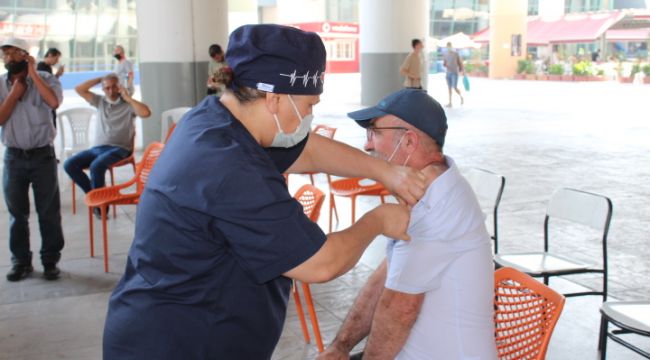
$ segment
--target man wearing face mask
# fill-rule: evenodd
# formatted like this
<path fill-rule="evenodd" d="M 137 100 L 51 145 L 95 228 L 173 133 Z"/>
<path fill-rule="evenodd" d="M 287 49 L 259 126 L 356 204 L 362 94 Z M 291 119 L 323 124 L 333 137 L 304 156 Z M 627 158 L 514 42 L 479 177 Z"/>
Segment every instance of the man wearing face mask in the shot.
<path fill-rule="evenodd" d="M 309 283 L 327 281 L 343 274 L 354 266 L 371 240 L 381 233 L 397 239 L 407 239 L 408 208 L 403 205 L 385 204 L 367 213 L 349 228 L 327 235 L 305 216 L 302 207 L 289 193 L 282 173 L 316 171 L 345 176 L 369 177 L 377 180 L 412 205 L 423 195 L 424 177 L 417 171 L 373 158 L 356 149 L 318 135 L 309 135 L 312 111 L 322 93 L 325 65 L 325 48 L 319 35 L 285 26 L 267 24 L 242 26 L 231 33 L 226 59 L 231 69 L 222 69 L 228 88 L 221 97 L 207 97 L 186 115 L 177 127 L 152 171 L 139 202 L 134 241 L 130 250 L 124 275 L 110 298 L 104 333 L 104 359 L 270 359 L 282 330 L 292 278 Z"/>
<path fill-rule="evenodd" d="M 132 62 L 126 58 L 125 50 L 121 45 L 117 45 L 114 49 L 114 58 L 118 61 L 114 68 L 113 73 L 117 74 L 119 81 L 120 85 L 126 88 L 131 96 L 134 94 L 134 66 Z"/>
<path fill-rule="evenodd" d="M 411 242 L 388 240 L 387 257 L 371 276 L 353 305 L 333 342 L 318 359 L 349 359 L 351 350 L 367 336 L 368 340 L 363 355 L 355 354 L 352 358 L 385 359 L 496 359 L 493 317 L 493 268 L 490 238 L 485 227 L 483 214 L 471 187 L 460 174 L 453 160 L 442 152 L 447 130 L 446 116 L 440 104 L 421 90 L 405 89 L 385 97 L 377 106 L 347 114 L 367 131 L 366 150 L 381 158 L 418 169 L 425 174 L 428 187 L 424 196 L 412 209 L 408 232 L 411 237 Z"/>
<path fill-rule="evenodd" d="M 97 124 L 95 134 L 94 146 L 88 150 L 82 151 L 67 159 L 64 164 L 65 171 L 76 184 L 80 186 L 85 193 L 105 186 L 105 174 L 109 166 L 131 155 L 133 147 L 135 132 L 135 119 L 137 115 L 143 119 L 150 116 L 151 112 L 147 105 L 132 98 L 127 90 L 120 85 L 116 73 L 89 80 L 75 87 L 76 92 L 92 106 L 97 109 Z M 93 93 L 90 89 L 98 84 L 102 85 L 104 96 Z M 84 169 L 90 169 L 90 178 L 85 174 Z M 100 209 L 95 207 L 95 214 L 100 217 Z"/>
<path fill-rule="evenodd" d="M 6 148 L 4 156 L 3 187 L 5 200 L 10 217 L 9 228 L 9 244 L 12 255 L 12 268 L 5 278 L 10 281 L 18 281 L 30 275 L 33 271 L 29 237 L 29 217 L 30 213 L 29 188 L 32 187 L 42 242 L 40 256 L 44 269 L 43 276 L 50 281 L 58 278 L 60 271 L 57 266 L 64 243 L 61 221 L 59 190 L 57 176 L 57 165 L 53 143 L 56 133 L 52 120 L 52 111 L 58 107 L 62 100 L 62 91 L 59 81 L 52 75 L 41 71 L 37 71 L 34 58 L 28 54 L 28 43 L 21 39 L 11 38 L 6 40 L 0 45 L 5 66 L 8 72 L 0 77 L 0 121 L 2 142 Z"/>

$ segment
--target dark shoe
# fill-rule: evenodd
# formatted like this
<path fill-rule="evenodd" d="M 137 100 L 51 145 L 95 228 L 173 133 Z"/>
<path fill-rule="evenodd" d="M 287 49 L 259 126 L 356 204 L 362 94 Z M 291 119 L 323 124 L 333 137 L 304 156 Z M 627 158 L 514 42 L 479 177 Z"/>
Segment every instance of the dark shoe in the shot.
<path fill-rule="evenodd" d="M 48 265 L 44 265 L 44 269 L 43 276 L 46 280 L 55 280 L 59 278 L 60 272 L 59 268 L 54 264 L 46 264 Z"/>
<path fill-rule="evenodd" d="M 30 265 L 14 265 L 11 270 L 7 273 L 6 277 L 8 281 L 10 281 L 14 282 L 19 281 L 29 276 L 33 271 L 33 267 Z"/>
<path fill-rule="evenodd" d="M 96 218 L 101 220 L 101 209 L 100 207 L 96 207 L 92 209 Z M 108 205 L 107 207 L 106 205 L 106 216 L 108 220 L 109 209 Z"/>

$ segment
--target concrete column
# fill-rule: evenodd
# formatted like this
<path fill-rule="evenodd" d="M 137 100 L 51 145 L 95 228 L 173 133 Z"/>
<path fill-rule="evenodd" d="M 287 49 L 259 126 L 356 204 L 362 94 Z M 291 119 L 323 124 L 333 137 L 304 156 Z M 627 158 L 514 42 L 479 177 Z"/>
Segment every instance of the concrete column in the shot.
<path fill-rule="evenodd" d="M 190 0 L 186 1 L 160 0 L 138 0 L 136 8 L 138 31 L 138 42 L 140 58 L 140 74 L 142 99 L 152 110 L 151 118 L 143 120 L 143 134 L 141 134 L 144 146 L 154 141 L 160 141 L 161 123 L 161 113 L 166 110 L 182 106 L 194 106 L 205 96 L 208 62 L 209 58 L 208 49 L 210 44 L 219 43 L 226 50 L 228 34 L 228 0 Z"/>
<path fill-rule="evenodd" d="M 406 2 L 397 0 L 360 0 L 360 60 L 361 82 L 361 104 L 366 105 L 374 105 L 382 98 L 390 93 L 400 89 L 403 85 L 403 78 L 399 73 L 399 68 L 405 58 L 411 50 L 411 39 L 418 38 L 425 42 L 429 36 L 429 0 L 414 0 Z"/>
<path fill-rule="evenodd" d="M 502 78 L 511 77 L 516 73 L 517 61 L 521 59 L 525 59 L 527 54 L 527 43 L 526 39 L 527 31 L 527 18 L 528 0 L 490 0 L 490 53 L 489 58 L 490 62 L 489 75 L 490 78 Z M 519 52 L 515 52 L 516 38 L 520 34 L 519 43 Z"/>

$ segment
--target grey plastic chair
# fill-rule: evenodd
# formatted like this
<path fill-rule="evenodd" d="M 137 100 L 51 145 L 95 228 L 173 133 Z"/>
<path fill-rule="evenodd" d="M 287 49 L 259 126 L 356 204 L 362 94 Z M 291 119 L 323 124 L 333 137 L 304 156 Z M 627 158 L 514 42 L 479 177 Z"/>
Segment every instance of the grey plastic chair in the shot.
<path fill-rule="evenodd" d="M 498 210 L 504 189 L 505 185 L 505 177 L 484 169 L 472 168 L 467 173 L 465 177 L 468 181 L 473 189 L 479 201 L 481 208 L 487 216 L 485 222 L 489 222 L 491 216 L 493 225 L 488 227 L 492 232 L 491 236 L 494 242 L 494 252 L 498 254 Z"/>
<path fill-rule="evenodd" d="M 167 138 L 169 128 L 173 124 L 177 124 L 186 112 L 188 112 L 192 107 L 178 107 L 164 111 L 161 115 L 161 142 Z"/>
<path fill-rule="evenodd" d="M 550 277 L 576 274 L 593 273 L 603 274 L 603 284 L 602 291 L 586 291 L 563 294 L 567 297 L 590 295 L 602 295 L 603 301 L 607 301 L 607 238 L 612 215 L 612 204 L 609 198 L 599 195 L 578 190 L 565 188 L 557 190 L 549 202 L 544 223 L 544 251 L 514 254 L 496 254 L 494 260 L 498 267 L 512 267 L 531 276 L 544 278 L 544 283 L 548 286 Z M 566 257 L 549 253 L 549 224 L 551 219 L 561 219 L 593 228 L 602 232 L 601 244 L 602 248 L 602 266 L 585 264 Z"/>
<path fill-rule="evenodd" d="M 650 301 L 608 301 L 603 303 L 600 309 L 601 315 L 601 324 L 598 349 L 599 348 L 602 360 L 606 360 L 606 346 L 608 337 L 623 346 L 650 360 L 650 352 L 643 350 L 617 335 L 624 334 L 635 334 L 650 337 Z M 607 330 L 610 322 L 619 328 L 611 331 Z"/>
<path fill-rule="evenodd" d="M 77 107 L 64 110 L 57 113 L 57 119 L 59 123 L 58 129 L 61 140 L 61 147 L 59 157 L 61 160 L 77 152 L 88 149 L 90 146 L 89 133 L 91 120 L 96 114 L 96 109 L 88 107 Z M 70 140 L 66 140 L 66 124 L 67 122 L 71 136 Z"/>

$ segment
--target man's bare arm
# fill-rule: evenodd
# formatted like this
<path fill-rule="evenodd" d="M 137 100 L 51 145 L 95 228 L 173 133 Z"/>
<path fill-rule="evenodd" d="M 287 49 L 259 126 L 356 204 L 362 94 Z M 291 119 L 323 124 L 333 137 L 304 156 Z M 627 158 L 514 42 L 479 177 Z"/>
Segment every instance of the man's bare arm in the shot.
<path fill-rule="evenodd" d="M 352 349 L 370 333 L 373 316 L 379 299 L 383 290 L 387 272 L 387 264 L 385 259 L 376 270 L 372 274 L 360 292 L 339 330 L 335 338 L 328 348 L 316 359 L 321 360 L 348 359 Z"/>
<path fill-rule="evenodd" d="M 388 289 L 384 289 L 376 309 L 372 324 L 372 329 L 365 349 L 363 358 L 368 360 L 383 359 L 394 359 L 403 347 L 420 312 L 424 298 L 424 294 L 408 294 Z"/>

